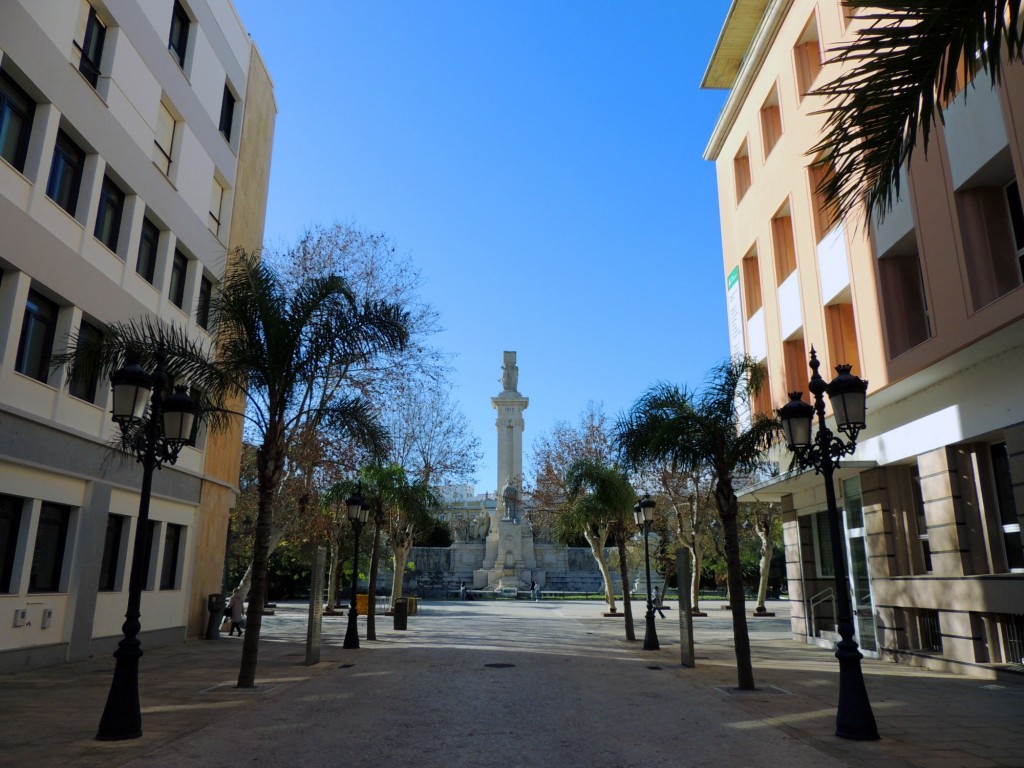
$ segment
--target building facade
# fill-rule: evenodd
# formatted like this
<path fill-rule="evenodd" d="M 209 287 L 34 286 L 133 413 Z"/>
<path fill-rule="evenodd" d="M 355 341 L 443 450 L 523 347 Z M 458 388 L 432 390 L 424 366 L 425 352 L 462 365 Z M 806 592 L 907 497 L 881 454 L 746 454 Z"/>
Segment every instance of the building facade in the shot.
<path fill-rule="evenodd" d="M 765 362 L 770 382 L 753 407 L 766 414 L 788 402 L 788 392 L 807 391 L 809 351 L 817 350 L 823 376 L 844 362 L 869 383 L 867 424 L 854 455 L 836 472 L 858 641 L 866 653 L 988 677 L 1024 660 L 1024 544 L 1020 535 L 1024 503 L 1024 404 L 1019 385 L 1024 373 L 1024 219 L 1018 180 L 1024 178 L 1024 67 L 1010 65 L 997 88 L 983 74 L 949 105 L 925 155 L 919 148 L 904 176 L 901 198 L 884 221 L 831 223 L 816 191 L 828 159 L 808 155 L 822 134 L 824 101 L 810 92 L 840 70 L 827 54 L 865 22 L 835 0 L 734 0 L 702 85 L 730 91 L 704 156 L 716 163 L 731 349 Z M 740 498 L 782 502 L 794 637 L 825 643 L 836 623 L 831 587 L 834 572 L 822 480 L 812 472 L 785 472 L 791 457 L 783 448 L 776 454 L 783 475 L 745 490 Z"/>
<path fill-rule="evenodd" d="M 106 445 L 114 434 L 108 381 L 92 381 L 69 388 L 64 371 L 49 367 L 50 356 L 67 348 L 69 335 L 99 333 L 103 323 L 151 316 L 184 328 L 193 337 L 207 342 L 208 308 L 233 248 L 261 246 L 276 109 L 271 81 L 230 0 L 12 0 L 0 6 L 0 615 L 0 668 L 73 660 L 112 650 L 121 635 L 142 473 L 138 466 L 112 460 Z M 227 521 L 239 477 L 240 424 L 232 433 L 200 434 L 195 447 L 185 447 L 176 465 L 155 473 L 148 532 L 147 583 L 141 606 L 144 646 L 179 641 L 205 631 L 207 594 L 221 591 Z"/>

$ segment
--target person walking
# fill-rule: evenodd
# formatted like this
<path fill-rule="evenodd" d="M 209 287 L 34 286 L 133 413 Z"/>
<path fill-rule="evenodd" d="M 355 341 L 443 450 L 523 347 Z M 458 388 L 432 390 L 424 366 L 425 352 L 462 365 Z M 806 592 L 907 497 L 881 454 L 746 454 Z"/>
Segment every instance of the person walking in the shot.
<path fill-rule="evenodd" d="M 531 590 L 533 601 L 540 601 L 541 597 L 541 588 L 539 584 L 535 581 L 532 582 Z"/>
<path fill-rule="evenodd" d="M 238 629 L 238 636 L 242 637 L 244 626 L 244 600 L 239 587 L 235 588 L 228 603 L 226 611 L 231 623 L 228 635 L 232 636 L 235 630 Z"/>
<path fill-rule="evenodd" d="M 467 588 L 465 582 L 462 582 L 460 588 L 460 601 L 466 601 L 467 597 Z"/>
<path fill-rule="evenodd" d="M 653 589 L 652 603 L 654 610 L 656 610 L 662 619 L 666 617 L 662 609 L 662 596 L 659 589 L 656 585 Z"/>

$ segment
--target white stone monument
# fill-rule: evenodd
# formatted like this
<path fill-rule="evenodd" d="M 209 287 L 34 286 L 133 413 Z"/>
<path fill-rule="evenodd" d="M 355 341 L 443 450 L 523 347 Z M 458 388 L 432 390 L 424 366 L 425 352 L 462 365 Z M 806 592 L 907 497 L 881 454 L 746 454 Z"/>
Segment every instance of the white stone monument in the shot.
<path fill-rule="evenodd" d="M 492 406 L 496 411 L 497 449 L 497 487 L 502 489 L 487 531 L 483 566 L 474 572 L 474 589 L 525 590 L 530 588 L 532 580 L 544 585 L 544 573 L 537 569 L 532 528 L 523 516 L 520 507 L 522 496 L 522 438 L 525 425 L 522 412 L 528 407 L 529 400 L 518 392 L 518 368 L 516 364 L 516 351 L 504 351 L 501 382 L 503 388 L 501 393 L 492 398 Z"/>

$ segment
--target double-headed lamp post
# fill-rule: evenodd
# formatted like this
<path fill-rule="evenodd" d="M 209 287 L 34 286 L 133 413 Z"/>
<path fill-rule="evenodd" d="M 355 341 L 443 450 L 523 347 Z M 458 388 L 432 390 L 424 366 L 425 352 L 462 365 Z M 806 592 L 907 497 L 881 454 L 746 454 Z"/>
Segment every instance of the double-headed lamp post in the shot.
<path fill-rule="evenodd" d="M 166 354 L 162 346 L 156 354 L 156 365 L 151 375 L 135 361 L 129 361 L 110 376 L 113 395 L 112 419 L 119 425 L 123 436 L 143 468 L 138 517 L 136 524 L 123 635 L 114 654 L 116 661 L 114 675 L 96 736 L 98 740 L 113 741 L 137 738 L 142 735 L 138 682 L 139 660 L 143 653 L 139 639 L 141 594 L 145 585 L 144 567 L 153 472 L 164 464 L 174 465 L 182 448 L 191 442 L 192 429 L 199 407 L 183 387 L 176 387 L 173 394 L 168 395 L 169 379 L 165 368 Z"/>
<path fill-rule="evenodd" d="M 644 540 L 647 608 L 645 618 L 645 633 L 643 645 L 643 650 L 656 650 L 660 648 L 655 625 L 654 609 L 652 597 L 648 538 L 656 505 L 649 495 L 645 494 L 633 507 L 635 522 L 642 529 Z"/>
<path fill-rule="evenodd" d="M 795 453 L 798 464 L 805 469 L 812 467 L 824 477 L 834 566 L 834 588 L 836 595 L 838 631 L 841 637 L 835 655 L 840 664 L 839 699 L 836 720 L 836 736 L 857 740 L 877 740 L 879 736 L 866 689 L 860 662 L 862 655 L 854 638 L 854 627 L 843 542 L 844 536 L 836 500 L 833 476 L 841 458 L 855 451 L 858 434 L 866 425 L 865 415 L 867 382 L 852 374 L 850 365 L 837 365 L 837 376 L 827 385 L 818 373 L 819 363 L 816 353 L 812 347 L 809 366 L 813 372 L 808 387 L 814 399 L 813 405 L 802 402 L 802 392 L 790 393 L 790 402 L 778 411 L 788 447 Z M 845 442 L 831 432 L 826 423 L 824 397 L 827 392 L 838 430 L 848 438 Z M 812 438 L 812 423 L 816 413 L 818 420 L 818 434 Z"/>
<path fill-rule="evenodd" d="M 345 649 L 360 648 L 357 623 L 358 612 L 357 607 L 358 566 L 360 537 L 362 529 L 368 518 L 369 509 L 365 506 L 363 497 L 361 493 L 361 480 L 355 492 L 346 499 L 347 514 L 352 526 L 354 534 L 354 555 L 352 573 L 351 600 L 346 633 L 343 645 Z"/>

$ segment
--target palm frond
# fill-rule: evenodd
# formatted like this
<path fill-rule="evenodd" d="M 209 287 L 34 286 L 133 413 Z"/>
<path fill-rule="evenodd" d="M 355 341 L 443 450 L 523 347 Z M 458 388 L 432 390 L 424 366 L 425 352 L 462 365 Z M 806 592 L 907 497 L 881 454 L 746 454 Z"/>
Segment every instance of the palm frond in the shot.
<path fill-rule="evenodd" d="M 963 78 L 969 79 L 980 70 L 989 73 L 994 84 L 1000 82 L 1004 53 L 1008 60 L 1022 60 L 1023 49 L 1020 22 L 1021 0 L 847 0 L 847 5 L 871 9 L 857 17 L 866 24 L 852 41 L 836 50 L 832 61 L 849 68 L 814 92 L 827 99 L 824 137 L 808 154 L 818 159 L 824 155 L 834 171 L 822 180 L 820 191 L 839 217 L 848 217 L 862 202 L 881 220 L 899 197 L 900 171 L 911 159 L 919 134 L 926 153 L 932 127 L 942 119 L 942 108 L 957 94 Z"/>

